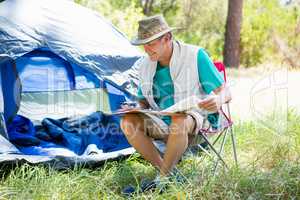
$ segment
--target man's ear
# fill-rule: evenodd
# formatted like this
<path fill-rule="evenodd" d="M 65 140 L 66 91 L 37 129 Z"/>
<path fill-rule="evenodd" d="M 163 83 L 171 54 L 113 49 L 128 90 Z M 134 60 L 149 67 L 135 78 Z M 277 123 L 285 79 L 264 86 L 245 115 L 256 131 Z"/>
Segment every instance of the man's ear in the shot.
<path fill-rule="evenodd" d="M 168 33 L 166 35 L 167 40 L 171 40 L 171 35 L 172 34 Z"/>
<path fill-rule="evenodd" d="M 164 38 L 165 42 L 167 42 L 171 41 L 171 37 L 170 33 L 168 33 L 164 36 L 163 40 Z"/>

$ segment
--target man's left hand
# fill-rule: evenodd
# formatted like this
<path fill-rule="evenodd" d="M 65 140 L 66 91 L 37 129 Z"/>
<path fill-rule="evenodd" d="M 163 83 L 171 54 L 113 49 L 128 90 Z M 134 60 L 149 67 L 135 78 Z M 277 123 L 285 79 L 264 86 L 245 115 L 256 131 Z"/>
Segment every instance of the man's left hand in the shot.
<path fill-rule="evenodd" d="M 219 95 L 211 95 L 209 96 L 205 99 L 201 101 L 201 102 L 197 105 L 201 108 L 213 113 L 218 111 L 221 107 L 222 103 L 221 104 L 221 99 Z"/>

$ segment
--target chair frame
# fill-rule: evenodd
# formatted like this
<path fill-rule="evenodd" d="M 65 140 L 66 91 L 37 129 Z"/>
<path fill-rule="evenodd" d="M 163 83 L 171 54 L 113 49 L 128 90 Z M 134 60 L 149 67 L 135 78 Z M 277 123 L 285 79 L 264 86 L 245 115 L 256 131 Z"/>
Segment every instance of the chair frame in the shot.
<path fill-rule="evenodd" d="M 228 169 L 228 166 L 222 156 L 224 150 L 224 146 L 227 140 L 228 133 L 229 134 L 230 134 L 232 145 L 233 152 L 233 156 L 235 161 L 235 164 L 238 165 L 238 162 L 236 148 L 236 142 L 234 133 L 233 128 L 233 123 L 231 119 L 229 103 L 226 103 L 225 107 L 226 106 L 228 113 L 227 115 L 221 108 L 220 113 L 224 116 L 228 123 L 228 126 L 217 132 L 213 131 L 210 130 L 210 126 L 208 129 L 203 129 L 197 134 L 201 136 L 201 137 L 207 144 L 209 148 L 209 149 L 213 151 L 217 158 L 215 162 L 213 170 L 213 174 L 215 175 L 219 162 L 221 161 L 224 166 Z M 221 145 L 219 150 L 214 146 L 222 137 Z M 216 138 L 212 141 L 210 141 L 209 136 L 213 134 L 214 135 L 218 134 L 217 138 Z M 204 148 L 199 145 L 199 148 L 205 152 L 208 152 Z"/>
<path fill-rule="evenodd" d="M 213 170 L 213 174 L 215 175 L 219 162 L 221 161 L 224 166 L 228 169 L 228 166 L 222 157 L 223 152 L 224 150 L 224 146 L 227 140 L 228 132 L 230 135 L 232 144 L 233 154 L 236 166 L 238 165 L 238 162 L 236 148 L 236 141 L 233 128 L 233 122 L 231 117 L 230 106 L 228 101 L 226 104 L 222 106 L 219 113 L 225 117 L 227 124 L 222 130 L 217 131 L 213 131 L 210 125 L 207 129 L 202 128 L 198 134 L 207 144 L 209 148 L 209 149 L 213 151 L 217 158 L 215 162 Z M 223 73 L 225 82 L 226 84 L 226 75 L 225 66 L 220 62 L 214 62 L 215 65 L 217 69 L 220 73 Z M 220 149 L 218 151 L 214 145 L 222 138 Z M 215 138 L 215 140 L 211 142 L 209 138 L 209 136 L 213 134 L 215 135 L 218 134 L 217 138 Z M 200 149 L 207 153 L 207 149 L 206 151 L 201 145 L 198 145 Z M 226 107 L 226 113 L 223 108 L 223 107 Z"/>

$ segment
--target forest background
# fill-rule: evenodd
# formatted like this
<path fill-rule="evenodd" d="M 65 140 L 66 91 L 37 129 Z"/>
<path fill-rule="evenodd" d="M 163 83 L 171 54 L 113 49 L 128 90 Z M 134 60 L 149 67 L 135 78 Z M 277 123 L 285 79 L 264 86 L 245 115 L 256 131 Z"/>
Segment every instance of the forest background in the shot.
<path fill-rule="evenodd" d="M 244 67 L 251 67 L 270 62 L 277 64 L 281 64 L 283 62 L 293 68 L 300 67 L 299 59 L 300 55 L 300 1 L 296 0 L 246 0 L 242 1 L 204 0 L 126 0 L 119 1 L 111 0 L 100 1 L 94 0 L 75 0 L 75 2 L 99 12 L 106 17 L 124 33 L 128 38 L 132 38 L 136 34 L 137 26 L 137 21 L 147 16 L 158 14 L 163 14 L 171 26 L 183 28 L 175 33 L 176 38 L 185 42 L 201 46 L 208 50 L 213 59 L 218 60 L 223 60 L 223 55 L 225 36 L 226 21 L 228 10 L 228 2 L 234 2 L 233 7 L 242 2 L 242 16 L 240 20 L 241 27 L 239 44 L 240 58 L 240 64 Z"/>

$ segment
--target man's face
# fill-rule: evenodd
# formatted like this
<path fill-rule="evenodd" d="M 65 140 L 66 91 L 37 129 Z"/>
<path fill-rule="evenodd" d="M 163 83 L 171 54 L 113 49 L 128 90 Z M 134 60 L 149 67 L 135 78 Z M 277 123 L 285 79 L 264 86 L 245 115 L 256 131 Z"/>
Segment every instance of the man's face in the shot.
<path fill-rule="evenodd" d="M 144 45 L 143 46 L 145 51 L 148 55 L 152 62 L 153 61 L 159 61 L 161 57 L 162 57 L 164 53 L 165 43 L 164 36 L 161 37 L 148 43 Z"/>

